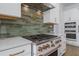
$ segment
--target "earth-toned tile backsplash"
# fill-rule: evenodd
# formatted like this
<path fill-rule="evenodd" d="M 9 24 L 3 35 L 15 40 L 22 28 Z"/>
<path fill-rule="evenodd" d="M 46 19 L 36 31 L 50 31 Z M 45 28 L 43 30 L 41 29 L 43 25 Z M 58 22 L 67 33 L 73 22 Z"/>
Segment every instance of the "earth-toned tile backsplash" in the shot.
<path fill-rule="evenodd" d="M 42 16 L 38 18 L 32 18 L 31 16 L 25 15 L 22 13 L 22 18 L 18 18 L 15 20 L 0 20 L 0 38 L 10 37 L 17 36 L 31 35 L 38 34 L 51 32 L 49 31 L 52 30 L 51 27 L 50 29 L 48 25 L 44 25 L 43 21 L 43 17 Z M 32 12 L 32 9 L 30 13 L 32 13 L 35 11 Z"/>

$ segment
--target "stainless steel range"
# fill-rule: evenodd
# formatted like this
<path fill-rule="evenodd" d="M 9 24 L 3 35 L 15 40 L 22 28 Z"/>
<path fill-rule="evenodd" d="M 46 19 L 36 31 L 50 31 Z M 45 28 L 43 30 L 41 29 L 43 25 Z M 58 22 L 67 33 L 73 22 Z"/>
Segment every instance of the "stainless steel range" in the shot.
<path fill-rule="evenodd" d="M 42 34 L 36 34 L 38 35 L 25 36 L 22 37 L 30 40 L 33 42 L 32 45 L 33 43 L 32 48 L 32 55 L 35 56 L 33 55 L 40 56 L 47 56 L 52 54 L 53 56 L 52 52 L 53 54 L 56 50 L 57 53 L 57 51 L 60 46 L 60 42 L 61 42 L 60 38 L 54 35 Z M 58 54 L 59 53 L 55 54 L 58 55 Z"/>

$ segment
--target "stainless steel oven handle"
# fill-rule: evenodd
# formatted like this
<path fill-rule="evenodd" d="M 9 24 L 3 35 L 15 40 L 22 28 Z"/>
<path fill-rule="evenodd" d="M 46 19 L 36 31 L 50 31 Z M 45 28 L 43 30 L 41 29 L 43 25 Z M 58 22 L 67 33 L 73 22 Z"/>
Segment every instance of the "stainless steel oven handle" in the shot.
<path fill-rule="evenodd" d="M 13 54 L 9 54 L 9 56 L 14 56 L 25 52 L 25 50 L 23 50 L 21 51 Z"/>

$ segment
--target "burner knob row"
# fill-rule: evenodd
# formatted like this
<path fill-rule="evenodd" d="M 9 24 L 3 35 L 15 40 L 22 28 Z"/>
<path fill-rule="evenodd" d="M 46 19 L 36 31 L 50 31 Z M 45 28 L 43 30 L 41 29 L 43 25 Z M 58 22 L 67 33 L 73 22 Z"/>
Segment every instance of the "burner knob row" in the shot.
<path fill-rule="evenodd" d="M 55 42 L 57 44 L 61 42 L 61 40 L 59 40 Z"/>
<path fill-rule="evenodd" d="M 42 47 L 40 47 L 39 46 L 38 51 L 41 51 L 42 53 Z"/>
<path fill-rule="evenodd" d="M 51 47 L 55 47 L 55 45 L 53 44 L 51 44 Z"/>
<path fill-rule="evenodd" d="M 46 49 L 51 47 L 50 46 L 49 44 L 45 44 L 47 45 L 43 45 L 43 46 L 38 48 L 38 51 L 42 51 L 41 52 Z"/>
<path fill-rule="evenodd" d="M 43 49 L 51 48 L 50 47 L 50 45 L 48 44 L 44 45 L 43 44 Z"/>

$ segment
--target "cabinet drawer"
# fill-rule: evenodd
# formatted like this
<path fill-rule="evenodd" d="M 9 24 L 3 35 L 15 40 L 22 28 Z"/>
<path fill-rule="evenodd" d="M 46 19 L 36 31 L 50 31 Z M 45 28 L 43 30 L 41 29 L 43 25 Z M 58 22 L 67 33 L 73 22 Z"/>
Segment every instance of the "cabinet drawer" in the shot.
<path fill-rule="evenodd" d="M 11 49 L 0 52 L 0 56 L 30 56 L 31 54 L 31 44 L 27 44 L 29 45 L 26 45 L 18 47 Z"/>

